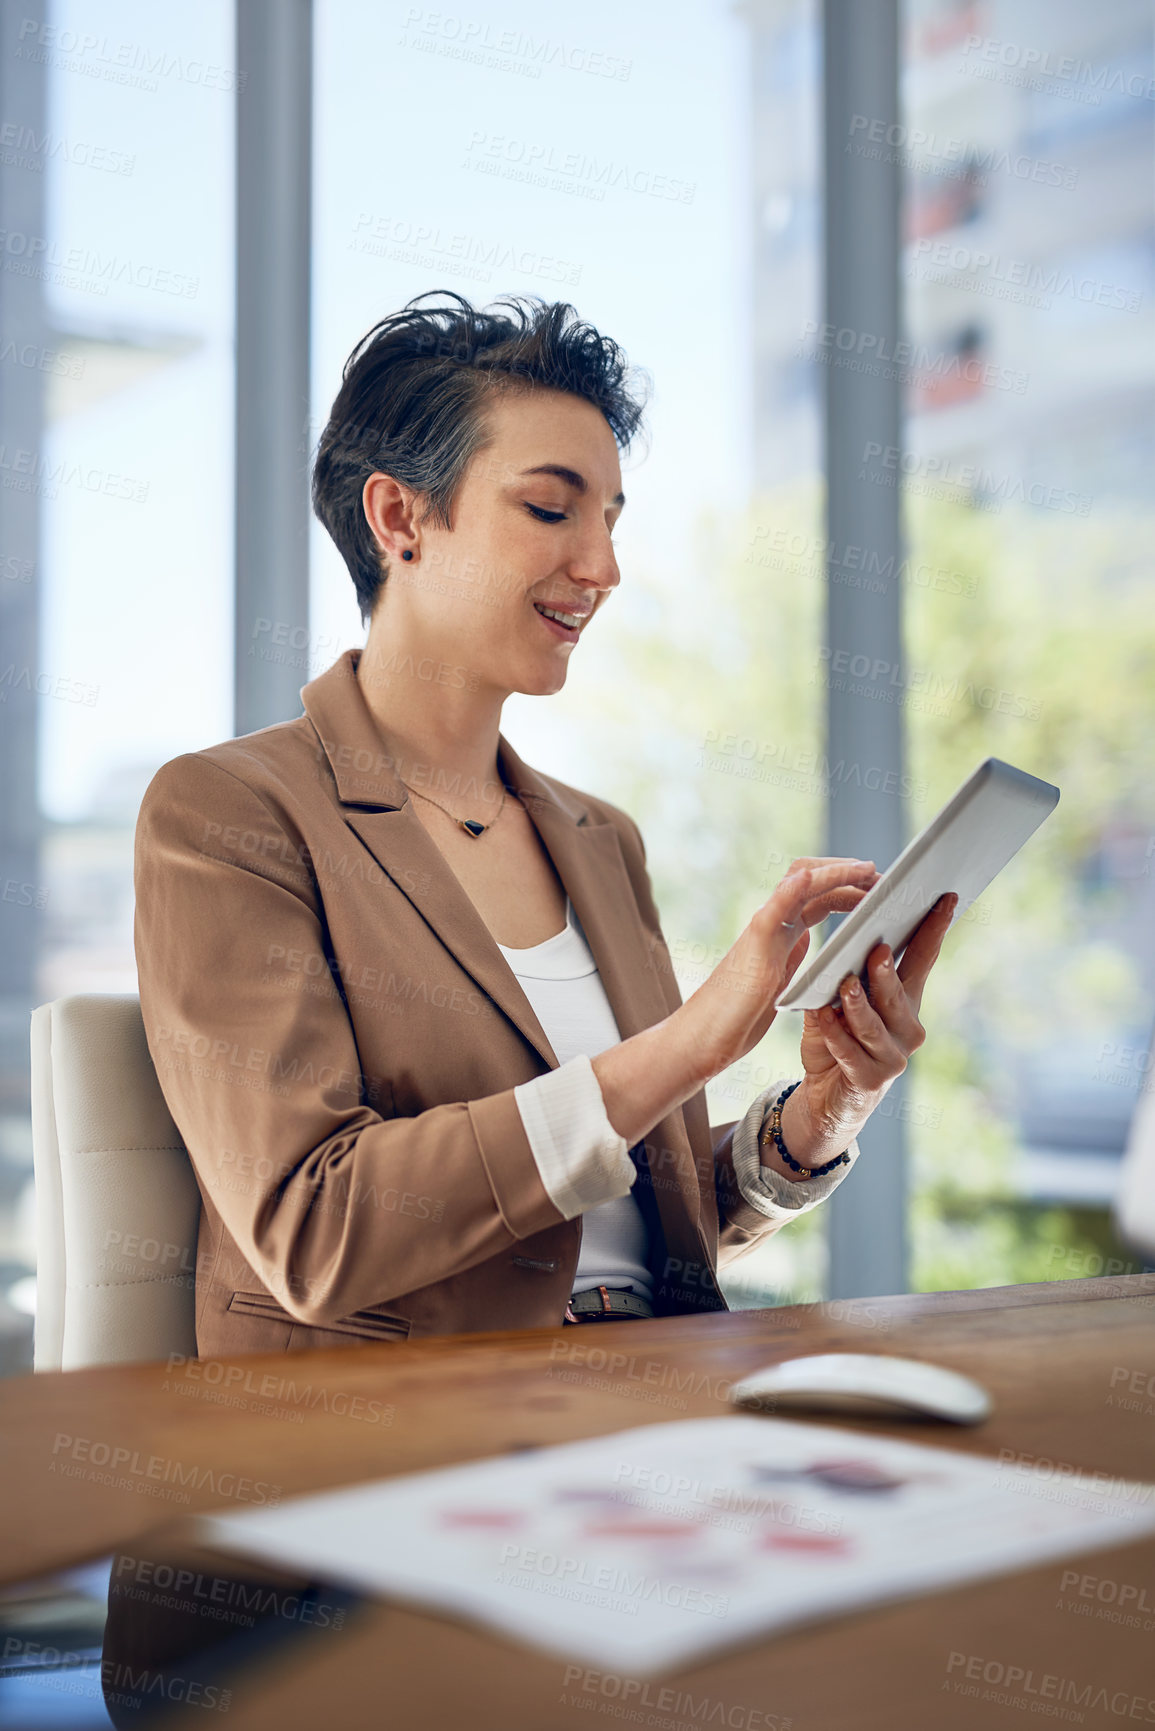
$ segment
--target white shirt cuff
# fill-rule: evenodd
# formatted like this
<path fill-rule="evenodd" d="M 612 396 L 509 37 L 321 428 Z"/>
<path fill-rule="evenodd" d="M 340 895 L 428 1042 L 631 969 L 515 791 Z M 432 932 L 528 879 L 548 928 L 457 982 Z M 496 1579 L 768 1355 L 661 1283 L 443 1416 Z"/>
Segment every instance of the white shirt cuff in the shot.
<path fill-rule="evenodd" d="M 779 1080 L 760 1093 L 743 1118 L 735 1127 L 732 1140 L 731 1159 L 741 1194 L 748 1204 L 768 1219 L 784 1222 L 811 1210 L 825 1200 L 850 1172 L 858 1156 L 857 1138 L 849 1144 L 850 1161 L 822 1177 L 793 1181 L 762 1164 L 759 1136 L 770 1107 L 791 1079 Z"/>
<path fill-rule="evenodd" d="M 514 1097 L 538 1169 L 550 1199 L 567 1220 L 599 1205 L 627 1195 L 638 1173 L 629 1155 L 627 1144 L 609 1122 L 600 1086 L 589 1057 L 582 1053 L 544 1075 L 514 1087 Z"/>

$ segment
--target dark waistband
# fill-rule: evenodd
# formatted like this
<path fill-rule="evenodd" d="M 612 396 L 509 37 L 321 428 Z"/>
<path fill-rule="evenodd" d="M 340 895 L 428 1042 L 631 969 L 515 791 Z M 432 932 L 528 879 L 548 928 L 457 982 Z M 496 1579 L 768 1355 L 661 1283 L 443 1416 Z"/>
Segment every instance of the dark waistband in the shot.
<path fill-rule="evenodd" d="M 652 1319 L 654 1315 L 653 1307 L 648 1301 L 634 1292 L 600 1286 L 572 1297 L 567 1307 L 564 1319 L 566 1323 L 634 1319 Z"/>

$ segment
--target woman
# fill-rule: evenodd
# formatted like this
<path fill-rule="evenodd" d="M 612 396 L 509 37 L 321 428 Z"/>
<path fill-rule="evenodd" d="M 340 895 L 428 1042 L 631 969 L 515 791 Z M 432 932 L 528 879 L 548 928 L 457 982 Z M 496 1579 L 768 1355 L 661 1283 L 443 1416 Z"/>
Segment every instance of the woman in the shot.
<path fill-rule="evenodd" d="M 951 914 L 948 900 L 927 917 L 897 969 L 883 946 L 870 957 L 867 992 L 848 979 L 838 1009 L 805 1016 L 799 1084 L 764 1090 L 738 1124 L 709 1128 L 703 1084 L 756 1046 L 821 917 L 854 907 L 877 876 L 870 861 L 800 859 L 704 984 L 682 1004 L 663 939 L 636 824 L 618 808 L 528 767 L 498 731 L 503 703 L 513 690 L 546 697 L 564 685 L 569 661 L 620 580 L 611 535 L 624 504 L 619 459 L 642 417 L 621 352 L 564 306 L 512 301 L 482 312 L 455 295 L 430 308 L 423 296 L 373 330 L 352 355 L 314 466 L 314 507 L 349 565 L 368 639 L 302 689 L 303 716 L 174 760 L 150 784 L 138 820 L 136 942 L 144 1023 L 161 1084 L 195 1167 L 202 1198 L 197 1285 L 198 1350 L 214 1354 L 724 1308 L 716 1265 L 821 1201 L 854 1163 L 857 1132 L 924 1037 L 916 1012 Z"/>

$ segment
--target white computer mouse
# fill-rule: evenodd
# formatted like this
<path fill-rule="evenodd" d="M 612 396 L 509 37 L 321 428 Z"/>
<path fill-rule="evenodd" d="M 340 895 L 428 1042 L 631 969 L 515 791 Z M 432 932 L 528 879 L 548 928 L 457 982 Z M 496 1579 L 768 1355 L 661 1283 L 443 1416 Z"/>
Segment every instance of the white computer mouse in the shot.
<path fill-rule="evenodd" d="M 866 1414 L 902 1419 L 915 1413 L 961 1424 L 977 1424 L 989 1416 L 993 1405 L 985 1388 L 967 1377 L 942 1367 L 910 1359 L 883 1355 L 834 1353 L 789 1359 L 749 1375 L 733 1385 L 729 1397 L 737 1405 L 778 1412 L 794 1409 Z"/>

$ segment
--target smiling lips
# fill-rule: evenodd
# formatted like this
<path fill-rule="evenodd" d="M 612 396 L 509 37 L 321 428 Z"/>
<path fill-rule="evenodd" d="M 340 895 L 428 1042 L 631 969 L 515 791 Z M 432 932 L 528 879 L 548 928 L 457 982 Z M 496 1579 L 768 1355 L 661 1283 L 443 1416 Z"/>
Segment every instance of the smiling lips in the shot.
<path fill-rule="evenodd" d="M 553 632 L 564 640 L 572 642 L 577 640 L 584 621 L 588 616 L 588 610 L 565 610 L 535 601 L 535 609 Z"/>

